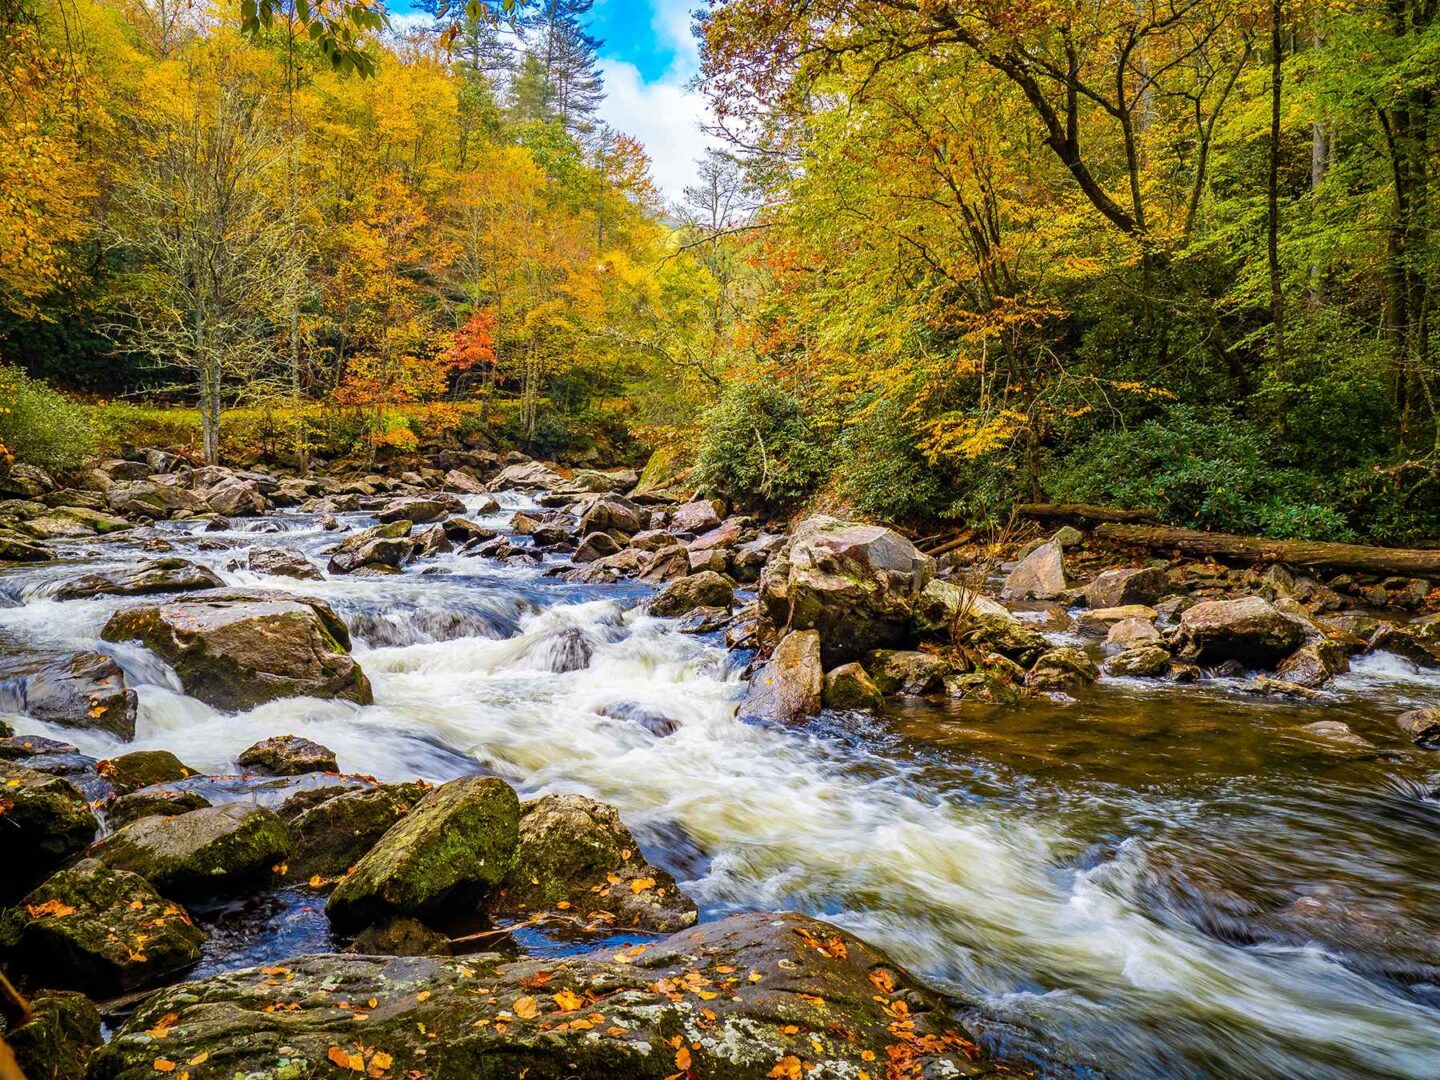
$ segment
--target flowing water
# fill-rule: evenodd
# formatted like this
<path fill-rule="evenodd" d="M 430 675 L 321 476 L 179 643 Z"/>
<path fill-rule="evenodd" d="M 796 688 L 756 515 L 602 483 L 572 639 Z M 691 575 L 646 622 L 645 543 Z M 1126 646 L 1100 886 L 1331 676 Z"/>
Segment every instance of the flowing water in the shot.
<path fill-rule="evenodd" d="M 46 594 L 75 572 L 152 558 L 131 540 L 71 544 L 69 562 L 0 573 L 0 655 L 96 648 L 116 656 L 140 695 L 139 731 L 133 744 L 11 717 L 18 730 L 71 741 L 93 756 L 164 747 L 203 772 L 230 772 L 236 753 L 261 738 L 290 731 L 334 748 L 342 768 L 386 780 L 451 778 L 480 768 L 504 776 L 526 793 L 582 792 L 617 804 L 649 853 L 674 872 L 709 917 L 744 909 L 796 909 L 841 922 L 943 988 L 980 1001 L 997 1046 L 1092 1077 L 1440 1078 L 1440 753 L 1428 758 L 1399 737 L 1394 715 L 1440 695 L 1440 678 L 1383 656 L 1363 660 L 1324 705 L 1279 703 L 1242 696 L 1236 683 L 1177 687 L 1107 679 L 1072 703 L 1035 702 L 1014 710 L 908 703 L 881 717 L 829 713 L 798 730 L 745 725 L 733 719 L 745 659 L 634 609 L 648 591 L 638 586 L 579 586 L 544 577 L 545 565 L 518 568 L 455 554 L 421 562 L 400 576 L 291 582 L 228 568 L 252 544 L 290 543 L 316 555 L 336 540 L 311 517 L 291 513 L 251 524 L 246 532 L 202 533 L 198 524 L 160 526 L 178 555 L 211 565 L 230 585 L 277 587 L 324 596 L 353 629 L 357 656 L 375 686 L 374 706 L 288 699 L 233 716 L 182 695 L 172 673 L 141 650 L 97 641 L 117 598 L 57 603 Z M 299 894 L 287 894 L 216 914 L 209 969 L 330 946 L 322 914 Z M 1342 720 L 1374 747 L 1337 742 L 1302 729 L 1317 720 Z M 499 527 L 528 499 L 508 494 L 504 511 L 480 522 Z"/>

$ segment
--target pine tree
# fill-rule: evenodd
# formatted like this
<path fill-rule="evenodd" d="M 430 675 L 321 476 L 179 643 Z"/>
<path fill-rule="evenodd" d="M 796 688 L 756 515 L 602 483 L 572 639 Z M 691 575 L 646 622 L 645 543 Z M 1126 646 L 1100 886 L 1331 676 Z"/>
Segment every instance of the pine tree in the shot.
<path fill-rule="evenodd" d="M 593 6 L 593 0 L 545 0 L 522 24 L 522 33 L 527 42 L 526 59 L 521 76 L 533 79 L 533 85 L 519 86 L 520 77 L 511 94 L 517 113 L 526 119 L 559 120 L 569 132 L 583 137 L 595 129 L 594 117 L 603 98 L 603 78 L 599 70 L 597 53 L 603 43 L 586 32 L 580 22 Z"/>

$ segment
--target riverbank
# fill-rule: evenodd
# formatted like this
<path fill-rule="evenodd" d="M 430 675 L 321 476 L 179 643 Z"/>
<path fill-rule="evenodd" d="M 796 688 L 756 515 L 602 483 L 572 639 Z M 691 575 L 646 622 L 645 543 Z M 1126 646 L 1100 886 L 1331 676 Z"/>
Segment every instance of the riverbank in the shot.
<path fill-rule="evenodd" d="M 1082 653 L 1089 670 L 1111 662 L 1101 638 L 1084 636 L 1075 588 L 1114 557 L 1057 542 L 1065 588 L 1054 600 L 965 598 L 1015 589 L 1029 574 L 959 558 L 933 566 L 885 529 L 813 523 L 789 538 L 633 474 L 572 473 L 525 461 L 480 460 L 412 476 L 313 480 L 204 472 L 184 490 L 203 502 L 107 536 L 27 537 L 56 556 L 0 576 L 7 664 L 86 646 L 121 669 L 109 732 L 37 718 L 28 680 L 12 765 L 79 782 L 106 826 L 116 804 L 99 764 L 132 749 L 170 749 L 194 776 L 170 778 L 146 795 L 206 815 L 194 802 L 269 806 L 286 829 L 257 868 L 271 879 L 189 913 L 208 936 L 189 972 L 233 1005 L 225 1030 L 310 1032 L 292 1061 L 376 1051 L 403 1060 L 381 1041 L 321 1045 L 338 1014 L 307 1012 L 288 1028 L 262 1005 L 301 1003 L 307 981 L 401 982 L 400 968 L 304 967 L 289 958 L 346 945 L 358 925 L 326 916 L 327 894 L 372 848 L 306 876 L 294 823 L 336 800 L 364 797 L 410 814 L 429 797 L 394 786 L 496 773 L 528 801 L 577 793 L 617 804 L 632 838 L 614 842 L 649 863 L 590 884 L 580 871 L 560 875 L 571 892 L 549 898 L 547 922 L 488 903 L 493 922 L 525 923 L 506 937 L 562 985 L 621 985 L 580 954 L 601 944 L 611 966 L 664 933 L 619 917 L 593 926 L 595 888 L 641 899 L 673 885 L 743 960 L 839 963 L 848 990 L 813 997 L 869 1000 L 855 941 L 815 924 L 783 929 L 784 955 L 761 921 L 721 929 L 732 911 L 794 909 L 831 917 L 982 1009 L 944 1030 L 1050 1072 L 1077 1059 L 1113 1075 L 1226 1075 L 1226 1060 L 1256 1075 L 1419 1075 L 1435 1034 L 1423 987 L 1435 962 L 1420 862 L 1433 839 L 1433 771 L 1393 718 L 1429 685 L 1417 662 L 1367 642 L 1315 692 L 1331 698 L 1241 697 L 1254 673 L 1183 658 L 1182 609 L 1126 616 L 1150 624 L 1167 655 L 1164 676 L 1080 678 L 1050 653 Z M 790 1058 L 838 1071 L 888 1060 L 900 1018 L 862 1018 L 876 1041 L 839 1041 L 827 1020 L 714 988 L 714 974 L 687 963 L 658 973 L 682 999 L 626 984 L 624 1006 L 670 1008 L 720 1027 L 683 1041 L 697 1075 L 717 1075 L 716 1032 L 754 1033 L 757 1009 L 780 1033 L 743 1065 L 762 1077 Z M 522 1051 L 536 1076 L 602 1027 L 575 1012 L 531 989 L 546 1053 L 513 1009 L 465 1014 L 489 1022 L 451 1065 L 405 1059 L 429 1076 Z M 164 994 L 134 1016 L 95 1075 L 147 1075 L 156 1061 L 222 1060 Z M 238 766 L 249 745 L 288 733 L 335 752 L 297 781 Z M 588 1075 L 673 1075 L 679 1054 L 621 1012 L 623 1026 L 652 1048 L 646 1057 L 589 1058 Z M 1265 844 L 1266 826 L 1295 838 L 1295 852 L 1271 854 L 1275 872 L 1240 881 L 1226 854 Z M 887 698 L 836 702 L 835 670 L 856 664 Z M 1207 823 L 1254 775 L 1271 785 L 1223 830 Z M 773 667 L 784 632 L 819 637 L 794 672 Z M 111 514 L 167 485 L 153 468 L 96 513 Z M 410 916 L 451 938 L 481 931 L 423 903 Z M 430 1023 L 433 1015 L 386 1000 L 387 1035 Z M 1337 842 L 1362 844 L 1383 875 L 1321 856 Z M 535 973 L 489 962 L 465 965 L 490 989 Z M 232 649 L 232 664 L 183 650 L 202 612 L 199 641 Z M 403 969 L 451 994 L 456 966 Z M 1226 1058 L 1190 1025 L 1197 1020 L 1241 1047 Z M 1330 1017 L 1330 1032 L 1308 1036 L 1295 1025 L 1304 1013 Z M 1309 730 L 1331 717 L 1327 701 L 1345 709 L 1350 730 Z M 1190 599 L 1229 596 L 1248 582 L 1225 578 Z M 406 950 L 437 945 L 430 927 L 403 935 Z M 1243 990 L 1264 1020 L 1258 1030 L 1232 1002 Z M 746 684 L 752 644 L 773 666 Z M 1307 809 L 1288 793 L 1326 778 Z M 280 627 L 304 648 L 263 647 Z M 132 741 L 125 741 L 126 691 L 135 693 Z M 1356 714 L 1356 696 L 1385 699 L 1379 711 Z M 823 554 L 839 550 L 848 574 L 834 575 Z M 1092 1024 L 1115 1046 L 1096 1050 Z"/>

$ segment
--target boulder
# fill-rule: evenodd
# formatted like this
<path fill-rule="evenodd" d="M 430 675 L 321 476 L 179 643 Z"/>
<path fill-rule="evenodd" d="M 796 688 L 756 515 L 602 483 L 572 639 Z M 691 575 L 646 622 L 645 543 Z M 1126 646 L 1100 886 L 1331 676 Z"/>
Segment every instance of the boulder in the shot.
<path fill-rule="evenodd" d="M 697 500 L 677 506 L 670 517 L 669 526 L 672 532 L 692 534 L 701 534 L 718 527 L 722 521 L 721 511 L 713 501 L 705 500 Z"/>
<path fill-rule="evenodd" d="M 629 535 L 636 534 L 649 526 L 650 512 L 622 496 L 610 494 L 601 496 L 592 501 L 580 519 L 581 534 L 615 531 Z"/>
<path fill-rule="evenodd" d="M 912 623 L 915 632 L 921 636 L 946 639 L 975 620 L 982 618 L 1016 621 L 1004 606 L 973 590 L 965 589 L 947 580 L 933 579 L 926 584 L 915 605 Z"/>
<path fill-rule="evenodd" d="M 290 874 L 299 880 L 323 879 L 318 885 L 329 884 L 324 879 L 339 879 L 426 795 L 429 789 L 424 783 L 385 785 L 333 795 L 302 810 L 289 821 L 289 829 L 296 842 L 289 860 Z"/>
<path fill-rule="evenodd" d="M 1396 720 L 1399 726 L 1415 745 L 1423 749 L 1440 750 L 1440 710 L 1431 706 L 1405 712 Z"/>
<path fill-rule="evenodd" d="M 416 557 L 423 557 L 452 552 L 454 548 L 447 533 L 442 525 L 437 523 L 416 532 L 413 538 Z"/>
<path fill-rule="evenodd" d="M 146 479 L 126 482 L 116 482 L 105 492 L 108 508 L 115 513 L 128 516 L 164 519 L 182 511 L 193 513 L 209 509 L 208 505 L 194 492 L 181 485 Z"/>
<path fill-rule="evenodd" d="M 629 496 L 636 501 L 649 503 L 678 502 L 685 498 L 677 489 L 689 471 L 689 465 L 682 458 L 680 453 L 673 447 L 660 447 L 652 453 Z"/>
<path fill-rule="evenodd" d="M 0 562 L 36 562 L 47 561 L 55 557 L 51 549 L 28 538 L 0 528 Z"/>
<path fill-rule="evenodd" d="M 1040 631 L 1006 614 L 1003 618 L 983 615 L 971 618 L 963 630 L 955 636 L 955 644 L 984 653 L 997 654 L 1028 669 L 1038 657 L 1050 648 L 1050 643 Z"/>
<path fill-rule="evenodd" d="M 502 490 L 506 488 L 556 490 L 564 487 L 566 480 L 558 473 L 540 462 L 530 461 L 510 465 L 501 470 L 490 484 L 491 490 Z"/>
<path fill-rule="evenodd" d="M 572 561 L 579 566 L 616 554 L 620 549 L 619 543 L 609 533 L 596 531 L 585 535 L 572 557 Z"/>
<path fill-rule="evenodd" d="M 877 526 L 847 522 L 825 516 L 813 516 L 800 524 L 785 551 L 774 553 L 760 578 L 762 624 L 772 640 L 786 630 L 818 630 L 826 666 L 835 666 L 861 658 L 874 648 L 909 645 L 913 634 L 911 623 L 918 599 L 934 575 L 934 562 L 896 532 Z"/>
<path fill-rule="evenodd" d="M 101 632 L 106 641 L 139 640 L 174 669 L 186 693 L 221 709 L 249 709 L 266 702 L 292 696 L 338 698 L 368 705 L 373 699 L 369 680 L 348 652 L 348 641 L 337 640 L 334 629 L 312 604 L 295 599 L 277 597 L 272 599 L 195 601 L 131 608 L 114 613 Z"/>
<path fill-rule="evenodd" d="M 99 771 L 111 784 L 118 793 L 123 795 L 158 784 L 171 783 L 196 775 L 196 771 L 185 765 L 171 751 L 159 750 L 132 752 L 100 763 Z"/>
<path fill-rule="evenodd" d="M 1286 681 L 1315 690 L 1330 681 L 1333 676 L 1349 670 L 1349 659 L 1343 646 L 1339 643 L 1322 638 L 1303 645 L 1280 663 L 1276 670 L 1277 676 Z"/>
<path fill-rule="evenodd" d="M 193 924 L 183 908 L 162 898 L 144 878 L 126 871 L 109 869 L 98 860 L 88 859 L 53 875 L 0 918 L 0 953 L 10 971 L 22 974 L 30 985 L 78 991 L 97 997 L 110 997 L 166 982 L 198 962 L 205 934 Z"/>
<path fill-rule="evenodd" d="M 90 843 L 99 825 L 84 796 L 66 780 L 0 759 L 0 825 L 4 838 L 4 873 L 0 875 L 0 903 L 21 895 L 41 876 Z"/>
<path fill-rule="evenodd" d="M 1106 636 L 1105 643 L 1108 650 L 1129 650 L 1157 644 L 1161 641 L 1161 634 L 1152 621 L 1139 618 L 1125 618 L 1111 624 Z"/>
<path fill-rule="evenodd" d="M 494 777 L 465 777 L 446 784 L 427 794 L 403 819 L 396 823 L 358 863 L 330 897 L 325 911 L 339 930 L 351 932 L 398 916 L 426 918 L 442 916 L 450 910 L 471 911 L 497 887 L 511 867 L 518 835 L 519 801 L 513 789 Z"/>
<path fill-rule="evenodd" d="M 674 544 L 654 552 L 646 558 L 642 558 L 638 576 L 640 580 L 653 584 L 657 584 L 685 577 L 690 575 L 689 552 L 683 545 Z M 631 548 L 621 552 L 618 558 L 627 554 Z"/>
<path fill-rule="evenodd" d="M 490 908 L 492 915 L 525 918 L 542 911 L 562 910 L 597 927 L 667 933 L 693 925 L 697 917 L 696 904 L 681 892 L 670 874 L 648 863 L 615 807 L 580 795 L 548 795 L 522 806 L 514 862 Z"/>
<path fill-rule="evenodd" d="M 232 477 L 210 488 L 205 497 L 206 506 L 212 511 L 228 518 L 262 515 L 270 506 L 255 482 Z"/>
<path fill-rule="evenodd" d="M 1099 674 L 1097 667 L 1082 649 L 1071 647 L 1050 649 L 1040 656 L 1026 677 L 1026 687 L 1044 691 L 1067 690 L 1097 681 Z"/>
<path fill-rule="evenodd" d="M 307 580 L 321 580 L 324 576 L 303 552 L 294 547 L 256 547 L 249 550 L 247 561 L 248 569 L 253 573 Z"/>
<path fill-rule="evenodd" d="M 51 594 L 57 600 L 70 600 L 103 595 L 131 596 L 203 590 L 224 587 L 224 581 L 207 568 L 180 558 L 161 558 L 130 568 L 82 575 L 62 582 Z"/>
<path fill-rule="evenodd" d="M 1103 571 L 1085 588 L 1084 595 L 1086 605 L 1093 609 L 1117 608 L 1132 605 L 1152 605 L 1169 590 L 1169 577 L 1165 569 L 1159 567 L 1129 568 Z"/>
<path fill-rule="evenodd" d="M 171 816 L 211 806 L 211 802 L 197 791 L 159 787 L 143 789 L 117 797 L 104 809 L 110 825 L 117 828 L 123 825 L 152 815 Z"/>
<path fill-rule="evenodd" d="M 893 1076 L 1010 1079 L 1022 1076 L 987 1059 L 949 1003 L 872 947 L 839 928 L 799 914 L 732 915 L 641 946 L 513 961 L 493 952 L 456 958 L 319 955 L 288 961 L 279 977 L 272 967 L 235 970 L 161 991 L 145 1001 L 92 1059 L 88 1080 L 153 1080 L 155 1060 L 206 1062 L 198 1077 L 311 1077 L 346 1071 L 388 1077 L 423 1076 L 428 1080 L 530 1079 L 653 1080 L 674 1073 L 739 1080 L 880 1076 L 898 1060 Z M 363 1024 L 341 1019 L 336 1002 L 369 1002 Z M 150 1034 L 158 1027 L 169 1033 L 161 1043 Z"/>
<path fill-rule="evenodd" d="M 127 686 L 123 673 L 112 657 L 86 651 L 51 661 L 18 677 L 0 682 L 0 711 L 12 711 L 62 727 L 105 731 L 127 741 L 134 737 L 138 702 L 136 692 Z"/>
<path fill-rule="evenodd" d="M 986 657 L 985 662 L 974 671 L 949 675 L 945 680 L 945 692 L 952 698 L 976 704 L 1009 706 L 1019 703 L 1023 696 L 1021 688 L 1025 675 L 1024 670 L 1012 662 L 998 656 Z"/>
<path fill-rule="evenodd" d="M 285 861 L 293 842 L 282 822 L 272 811 L 256 805 L 239 802 L 199 809 L 173 817 L 151 816 L 130 823 L 92 848 L 92 854 L 109 868 L 133 872 L 148 880 L 161 894 L 178 900 L 205 899 L 242 892 L 269 879 L 274 868 Z"/>
<path fill-rule="evenodd" d="M 332 554 L 327 568 L 333 574 L 351 573 L 363 568 L 378 568 L 398 569 L 410 561 L 415 553 L 415 543 L 410 537 L 412 522 L 406 518 L 352 534 L 339 544 Z"/>
<path fill-rule="evenodd" d="M 883 694 L 859 662 L 852 662 L 833 669 L 824 676 L 822 700 L 825 707 L 838 710 L 863 710 L 878 711 L 883 708 Z"/>
<path fill-rule="evenodd" d="M 100 1013 L 83 994 L 65 991 L 44 991 L 30 1000 L 30 1019 L 8 1028 L 0 1042 L 0 1048 L 9 1045 L 22 1076 L 35 1080 L 83 1080 L 93 1051 L 103 1044 Z"/>
<path fill-rule="evenodd" d="M 1110 656 L 1106 661 L 1104 666 L 1107 674 L 1117 677 L 1156 677 L 1165 673 L 1171 661 L 1171 656 L 1168 650 L 1157 644 L 1135 646 Z"/>
<path fill-rule="evenodd" d="M 482 495 L 487 494 L 487 490 L 481 482 L 470 474 L 458 469 L 452 469 L 445 473 L 442 482 L 446 489 L 472 495 Z"/>
<path fill-rule="evenodd" d="M 1177 655 L 1182 659 L 1201 664 L 1216 664 L 1232 659 L 1253 668 L 1270 668 L 1305 642 L 1305 630 L 1299 623 L 1276 610 L 1270 603 L 1257 595 L 1235 600 L 1207 601 L 1188 609 L 1182 614 L 1176 635 Z"/>
<path fill-rule="evenodd" d="M 650 603 L 649 610 L 652 615 L 663 617 L 678 617 L 700 607 L 727 608 L 733 603 L 733 589 L 729 580 L 712 570 L 702 572 L 678 579 L 665 586 Z"/>
<path fill-rule="evenodd" d="M 730 566 L 730 550 L 716 548 L 697 551 L 691 550 L 688 557 L 689 567 L 692 574 L 708 571 L 720 574 L 728 574 Z"/>
<path fill-rule="evenodd" d="M 737 715 L 742 721 L 753 722 L 793 723 L 818 713 L 821 709 L 824 678 L 819 631 L 797 630 L 786 634 L 775 648 L 770 658 L 752 678 Z"/>
<path fill-rule="evenodd" d="M 333 751 L 313 741 L 293 735 L 287 734 L 272 737 L 255 744 L 243 751 L 235 760 L 238 765 L 247 770 L 274 776 L 290 776 L 318 772 L 338 772 L 336 757 Z"/>
<path fill-rule="evenodd" d="M 1054 599 L 1063 595 L 1067 588 L 1063 559 L 1063 549 L 1059 543 L 1052 541 L 1041 545 L 1022 559 L 1007 577 L 1002 587 L 1001 596 L 1008 599 Z"/>
<path fill-rule="evenodd" d="M 1081 612 L 1077 619 L 1075 627 L 1077 632 L 1084 635 L 1096 637 L 1107 637 L 1112 627 L 1120 623 L 1135 620 L 1153 623 L 1157 615 L 1155 609 L 1142 605 L 1128 605 L 1119 607 L 1086 610 Z"/>
<path fill-rule="evenodd" d="M 443 520 L 452 510 L 451 503 L 437 499 L 416 497 L 393 500 L 376 514 L 377 521 L 386 524 L 407 520 L 413 524 L 426 524 Z"/>
<path fill-rule="evenodd" d="M 922 695 L 943 689 L 945 678 L 956 671 L 955 664 L 934 654 L 903 650 L 876 650 L 867 657 L 866 668 L 878 689 L 884 694 Z"/>
<path fill-rule="evenodd" d="M 1049 541 L 1058 544 L 1061 548 L 1066 550 L 1083 545 L 1084 541 L 1084 534 L 1074 526 L 1066 525 L 1056 531 Z"/>

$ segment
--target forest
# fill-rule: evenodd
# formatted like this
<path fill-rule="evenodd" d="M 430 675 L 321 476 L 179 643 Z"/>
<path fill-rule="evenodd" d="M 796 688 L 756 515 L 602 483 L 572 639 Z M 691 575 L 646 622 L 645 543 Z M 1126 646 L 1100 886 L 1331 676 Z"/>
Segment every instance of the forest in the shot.
<path fill-rule="evenodd" d="M 234 446 L 294 455 L 408 450 L 428 434 L 475 429 L 543 456 L 673 447 L 719 492 L 775 513 L 826 500 L 884 520 L 1003 524 L 1013 504 L 1047 499 L 1151 509 L 1167 523 L 1283 537 L 1410 543 L 1440 526 L 1434 352 L 1438 30 L 1434 0 L 912 3 L 907 0 L 718 0 L 694 15 L 717 140 L 683 199 L 667 205 L 650 179 L 644 146 L 595 117 L 604 92 L 583 0 L 429 8 L 433 24 L 400 34 L 374 2 L 194 4 L 171 0 L 3 0 L 0 54 L 0 352 L 16 404 L 0 429 L 12 453 L 37 459 L 144 424 L 155 405 L 201 407 L 194 439 L 210 461 L 222 450 L 221 411 L 233 411 Z M 66 435 L 54 450 L 24 427 L 30 414 Z"/>

